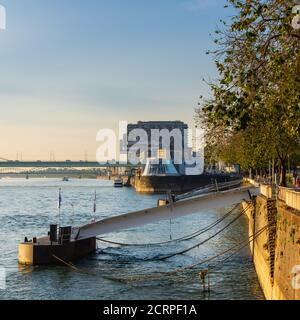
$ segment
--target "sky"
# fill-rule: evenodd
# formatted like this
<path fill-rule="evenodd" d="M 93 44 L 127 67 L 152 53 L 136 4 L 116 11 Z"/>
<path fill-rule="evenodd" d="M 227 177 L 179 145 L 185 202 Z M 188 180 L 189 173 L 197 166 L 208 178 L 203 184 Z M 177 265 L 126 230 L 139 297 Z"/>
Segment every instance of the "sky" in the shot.
<path fill-rule="evenodd" d="M 103 128 L 117 129 L 119 120 L 126 120 L 130 123 L 140 120 L 181 120 L 192 126 L 194 111 L 200 95 L 207 95 L 209 90 L 203 79 L 210 80 L 217 76 L 212 57 L 205 54 L 214 44 L 211 35 L 220 19 L 228 17 L 228 9 L 224 9 L 225 0 L 50 0 L 0 0 L 0 4 L 6 8 L 7 22 L 6 30 L 0 32 L 0 132 L 1 138 L 0 157 L 23 160 L 49 160 L 53 151 L 56 160 L 75 159 L 85 159 L 94 160 L 99 142 L 96 142 L 96 133 Z"/>

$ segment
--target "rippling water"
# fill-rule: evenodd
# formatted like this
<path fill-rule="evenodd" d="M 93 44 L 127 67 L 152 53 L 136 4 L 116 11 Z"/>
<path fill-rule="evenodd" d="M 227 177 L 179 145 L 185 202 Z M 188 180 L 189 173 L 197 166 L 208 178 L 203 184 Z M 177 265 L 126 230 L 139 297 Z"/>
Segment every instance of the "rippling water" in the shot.
<path fill-rule="evenodd" d="M 6 290 L 0 290 L 0 299 L 263 299 L 263 295 L 259 286 L 248 249 L 243 250 L 223 264 L 219 264 L 210 274 L 210 293 L 203 292 L 198 273 L 202 269 L 206 269 L 207 265 L 177 273 L 168 274 L 167 272 L 201 261 L 217 254 L 247 238 L 247 221 L 243 216 L 230 228 L 204 245 L 183 255 L 174 257 L 166 261 L 151 261 L 151 258 L 181 250 L 199 242 L 212 234 L 230 221 L 234 216 L 225 220 L 215 229 L 195 239 L 185 242 L 153 247 L 121 247 L 98 242 L 98 253 L 76 263 L 79 272 L 63 266 L 40 267 L 24 267 L 17 264 L 17 245 L 26 237 L 46 235 L 50 224 L 58 221 L 57 203 L 58 189 L 62 187 L 63 199 L 61 218 L 64 224 L 80 225 L 89 222 L 93 217 L 93 199 L 95 189 L 98 195 L 96 220 L 138 209 L 155 206 L 159 195 L 139 195 L 133 189 L 121 188 L 112 188 L 112 181 L 92 180 L 71 180 L 65 183 L 58 179 L 0 179 L 0 265 L 6 269 Z M 203 212 L 174 220 L 155 223 L 106 236 L 107 239 L 119 242 L 144 243 L 166 241 L 170 239 L 170 232 L 174 239 L 189 234 L 210 224 L 218 219 L 230 209 L 225 208 L 221 210 Z"/>

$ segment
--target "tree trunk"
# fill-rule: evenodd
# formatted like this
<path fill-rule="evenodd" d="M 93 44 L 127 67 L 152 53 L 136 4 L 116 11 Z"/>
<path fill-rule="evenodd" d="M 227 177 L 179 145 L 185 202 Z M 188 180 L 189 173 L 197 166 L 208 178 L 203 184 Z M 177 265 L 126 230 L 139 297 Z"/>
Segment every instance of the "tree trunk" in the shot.
<path fill-rule="evenodd" d="M 285 187 L 287 186 L 286 181 L 286 158 L 281 158 L 280 161 L 280 186 Z"/>
<path fill-rule="evenodd" d="M 275 161 L 273 157 L 272 162 L 272 168 L 271 179 L 273 184 L 277 183 L 275 181 Z"/>

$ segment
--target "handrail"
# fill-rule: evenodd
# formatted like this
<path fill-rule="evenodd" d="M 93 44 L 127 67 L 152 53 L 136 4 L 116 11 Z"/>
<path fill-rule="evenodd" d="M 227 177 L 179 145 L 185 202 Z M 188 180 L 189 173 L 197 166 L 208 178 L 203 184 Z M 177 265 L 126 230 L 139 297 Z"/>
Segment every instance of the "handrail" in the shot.
<path fill-rule="evenodd" d="M 287 206 L 300 211 L 300 190 L 296 188 L 279 187 L 278 190 L 278 199 L 285 202 Z"/>
<path fill-rule="evenodd" d="M 181 200 L 188 198 L 206 193 L 221 191 L 227 188 L 239 186 L 242 182 L 242 180 L 236 180 L 232 181 L 229 181 L 221 183 L 214 184 L 210 184 L 205 186 L 176 196 L 176 201 Z"/>

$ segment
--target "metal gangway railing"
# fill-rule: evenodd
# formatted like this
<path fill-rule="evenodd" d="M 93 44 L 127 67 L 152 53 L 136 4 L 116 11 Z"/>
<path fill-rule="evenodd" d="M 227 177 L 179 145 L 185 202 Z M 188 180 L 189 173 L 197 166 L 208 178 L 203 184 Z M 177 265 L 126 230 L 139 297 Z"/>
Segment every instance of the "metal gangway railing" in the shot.
<path fill-rule="evenodd" d="M 217 192 L 227 190 L 233 188 L 239 187 L 242 183 L 242 179 L 239 179 L 231 181 L 218 183 L 216 179 L 215 182 L 200 188 L 195 189 L 191 191 L 175 196 L 175 201 L 177 201 L 185 199 L 204 194 L 213 192 Z"/>

